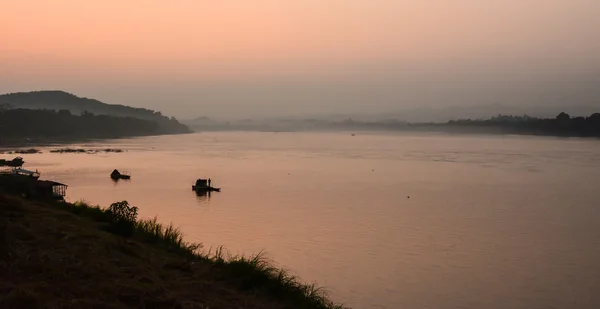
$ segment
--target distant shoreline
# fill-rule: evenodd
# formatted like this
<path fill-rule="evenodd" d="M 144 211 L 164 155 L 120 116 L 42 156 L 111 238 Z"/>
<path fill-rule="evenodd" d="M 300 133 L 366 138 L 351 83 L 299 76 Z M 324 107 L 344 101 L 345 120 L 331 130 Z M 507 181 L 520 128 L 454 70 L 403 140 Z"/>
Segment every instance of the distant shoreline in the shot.
<path fill-rule="evenodd" d="M 21 138 L 17 139 L 6 139 L 0 140 L 0 152 L 9 152 L 29 148 L 63 146 L 81 143 L 90 143 L 133 138 L 139 138 L 155 136 L 191 134 L 195 134 L 205 132 L 246 132 L 269 133 L 293 133 L 297 132 L 318 133 L 336 132 L 345 133 L 375 132 L 388 133 L 431 133 L 457 135 L 490 135 L 499 136 L 506 135 L 540 137 L 573 138 L 596 139 L 600 139 L 600 136 L 571 135 L 565 134 L 552 134 L 541 132 L 521 132 L 500 127 L 484 127 L 476 128 L 469 126 L 454 125 L 442 124 L 411 124 L 395 128 L 391 128 L 365 125 L 353 126 L 332 126 L 316 128 L 276 128 L 270 127 L 238 128 L 232 127 L 227 129 L 223 128 L 196 128 L 191 132 L 187 133 L 157 134 L 128 136 L 109 138 L 35 138 L 25 141 Z"/>
<path fill-rule="evenodd" d="M 571 117 L 565 113 L 561 113 L 555 118 L 548 118 L 544 119 L 525 116 L 505 116 L 501 115 L 485 120 L 456 120 L 440 123 L 410 123 L 394 119 L 375 121 L 364 121 L 349 119 L 338 121 L 333 121 L 314 119 L 292 120 L 252 121 L 226 122 L 206 121 L 186 124 L 193 130 L 197 131 L 251 131 L 274 132 L 332 132 L 336 131 L 343 132 L 363 131 L 378 132 L 434 132 L 450 134 L 477 134 L 564 137 L 600 138 L 600 113 L 593 114 L 588 117 Z"/>
<path fill-rule="evenodd" d="M 491 129 L 475 130 L 469 127 L 460 127 L 446 128 L 439 126 L 431 125 L 433 126 L 424 126 L 405 128 L 392 129 L 382 128 L 353 127 L 337 128 L 327 127 L 329 128 L 240 128 L 220 129 L 208 128 L 197 129 L 193 133 L 214 132 L 246 132 L 269 133 L 296 133 L 300 132 L 315 133 L 326 133 L 330 132 L 351 133 L 370 132 L 393 133 L 433 133 L 455 135 L 492 135 L 496 136 L 507 135 L 511 135 L 539 137 L 575 138 L 599 139 L 600 136 L 590 136 L 568 135 L 549 134 L 539 133 L 514 132 L 498 129 Z"/>

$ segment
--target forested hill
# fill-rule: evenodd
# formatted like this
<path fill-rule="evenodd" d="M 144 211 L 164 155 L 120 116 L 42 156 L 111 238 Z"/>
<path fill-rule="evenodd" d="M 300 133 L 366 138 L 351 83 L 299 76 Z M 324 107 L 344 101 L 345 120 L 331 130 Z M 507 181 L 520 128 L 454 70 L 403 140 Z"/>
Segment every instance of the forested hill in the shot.
<path fill-rule="evenodd" d="M 189 128 L 172 117 L 170 118 L 163 115 L 160 112 L 142 108 L 136 108 L 128 106 L 108 104 L 92 99 L 78 97 L 72 94 L 62 91 L 33 91 L 0 95 L 0 105 L 14 109 L 32 109 L 67 110 L 74 115 L 79 115 L 85 112 L 97 115 L 105 115 L 119 117 L 129 117 L 156 122 L 158 126 L 157 134 L 187 133 L 190 132 Z"/>
<path fill-rule="evenodd" d="M 4 146 L 24 144 L 33 144 L 51 142 L 71 142 L 80 140 L 114 138 L 154 135 L 162 134 L 156 121 L 147 120 L 128 117 L 117 117 L 105 115 L 96 115 L 85 112 L 81 115 L 73 115 L 67 110 L 56 111 L 52 110 L 10 109 L 0 109 L 0 146 Z"/>

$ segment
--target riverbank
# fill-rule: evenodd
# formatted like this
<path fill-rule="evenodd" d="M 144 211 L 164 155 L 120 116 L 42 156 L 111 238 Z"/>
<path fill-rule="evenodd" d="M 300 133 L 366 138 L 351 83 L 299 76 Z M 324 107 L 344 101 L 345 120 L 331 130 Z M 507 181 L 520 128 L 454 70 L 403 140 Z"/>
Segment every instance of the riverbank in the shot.
<path fill-rule="evenodd" d="M 221 250 L 206 253 L 199 244 L 186 243 L 178 229 L 160 225 L 154 220 L 136 220 L 137 209 L 125 203 L 116 203 L 106 210 L 81 203 L 50 203 L 21 199 L 16 197 L 0 195 L 0 296 L 0 308 L 212 308 L 343 308 L 332 303 L 321 290 L 313 285 L 302 284 L 284 271 L 275 268 L 260 255 L 250 258 L 228 256 Z"/>
<path fill-rule="evenodd" d="M 198 131 L 235 131 L 278 132 L 317 132 L 340 131 L 347 132 L 358 131 L 391 132 L 421 132 L 457 134 L 515 135 L 561 137 L 585 137 L 600 138 L 600 113 L 595 113 L 587 117 L 572 117 L 565 113 L 561 113 L 555 118 L 538 118 L 526 116 L 510 116 L 500 115 L 485 120 L 477 119 L 452 120 L 445 122 L 408 122 L 397 119 L 365 120 L 356 120 L 350 118 L 343 120 L 307 119 L 275 119 L 267 121 L 256 121 L 248 120 L 220 122 L 208 119 L 199 119 L 186 122 L 191 129 Z"/>

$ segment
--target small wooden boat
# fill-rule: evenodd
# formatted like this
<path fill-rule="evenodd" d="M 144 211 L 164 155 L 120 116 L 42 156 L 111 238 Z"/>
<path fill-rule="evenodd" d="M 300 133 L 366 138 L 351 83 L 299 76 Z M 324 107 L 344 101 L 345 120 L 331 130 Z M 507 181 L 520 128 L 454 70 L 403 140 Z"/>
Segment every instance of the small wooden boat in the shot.
<path fill-rule="evenodd" d="M 131 177 L 128 173 L 124 172 L 119 172 L 116 168 L 110 175 L 110 176 L 113 180 L 124 179 L 130 179 Z"/>
<path fill-rule="evenodd" d="M 33 171 L 27 170 L 19 167 L 17 168 L 12 168 L 8 170 L 1 170 L 0 173 L 2 175 L 6 175 L 21 176 L 31 178 L 36 180 L 40 178 L 40 173 L 36 170 L 37 171 Z"/>
<path fill-rule="evenodd" d="M 192 190 L 198 192 L 211 192 L 213 191 L 220 192 L 221 189 L 220 188 L 216 188 L 209 185 L 208 184 L 208 180 L 206 179 L 197 179 L 196 183 L 192 186 Z"/>
<path fill-rule="evenodd" d="M 11 160 L 1 159 L 0 160 L 0 166 L 18 167 L 22 167 L 22 166 L 24 163 L 24 161 L 22 157 L 17 157 Z"/>

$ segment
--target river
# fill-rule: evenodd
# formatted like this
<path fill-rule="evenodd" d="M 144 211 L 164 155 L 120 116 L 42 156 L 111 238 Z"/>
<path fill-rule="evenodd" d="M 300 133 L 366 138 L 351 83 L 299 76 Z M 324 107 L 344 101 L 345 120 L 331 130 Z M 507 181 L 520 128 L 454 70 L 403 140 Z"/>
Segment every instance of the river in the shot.
<path fill-rule="evenodd" d="M 126 200 L 138 207 L 142 218 L 158 217 L 159 221 L 179 225 L 189 241 L 202 242 L 206 249 L 223 245 L 232 253 L 250 254 L 265 250 L 267 256 L 303 279 L 327 287 L 333 299 L 355 308 L 428 308 L 443 309 L 466 308 L 600 308 L 600 141 L 591 139 L 562 139 L 545 137 L 382 133 L 298 133 L 212 132 L 115 140 L 73 145 L 88 148 L 122 148 L 124 153 L 56 154 L 43 147 L 43 154 L 25 154 L 25 168 L 40 169 L 43 178 L 68 183 L 67 200 L 82 200 L 106 206 L 115 201 Z M 223 192 L 197 197 L 190 189 L 196 178 L 210 178 Z M 114 168 L 131 172 L 131 181 L 113 182 L 108 176 Z"/>

